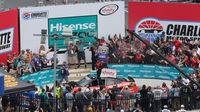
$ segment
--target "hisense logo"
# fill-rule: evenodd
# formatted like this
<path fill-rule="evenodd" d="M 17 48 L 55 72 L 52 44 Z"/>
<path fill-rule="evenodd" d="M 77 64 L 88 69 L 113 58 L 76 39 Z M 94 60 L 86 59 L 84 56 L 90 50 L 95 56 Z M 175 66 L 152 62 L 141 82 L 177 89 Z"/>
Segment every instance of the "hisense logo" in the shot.
<path fill-rule="evenodd" d="M 67 24 L 57 23 L 56 25 L 52 24 L 50 24 L 50 32 L 52 32 L 56 30 L 57 31 L 63 31 L 63 29 L 67 28 L 71 28 L 73 30 L 82 30 L 91 29 L 95 29 L 96 28 L 96 24 L 91 22 L 91 23 L 76 24 Z"/>

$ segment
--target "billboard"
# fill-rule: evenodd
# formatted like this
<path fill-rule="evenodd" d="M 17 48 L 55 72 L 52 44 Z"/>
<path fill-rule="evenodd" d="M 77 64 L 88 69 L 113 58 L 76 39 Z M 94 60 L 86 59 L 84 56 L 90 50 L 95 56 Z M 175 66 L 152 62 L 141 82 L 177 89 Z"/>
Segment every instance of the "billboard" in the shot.
<path fill-rule="evenodd" d="M 85 48 L 89 42 L 93 42 L 95 34 L 99 38 L 103 37 L 107 38 L 109 35 L 113 36 L 116 34 L 121 34 L 123 37 L 125 33 L 125 24 L 124 5 L 124 1 L 117 1 L 113 2 L 95 3 L 80 4 L 62 5 L 52 6 L 32 7 L 20 8 L 20 37 L 21 37 L 20 41 L 21 49 L 26 49 L 28 48 L 37 53 L 41 43 L 41 37 L 36 37 L 32 34 L 41 34 L 41 30 L 46 29 L 49 34 L 53 34 L 56 30 L 59 34 L 63 33 L 63 29 L 68 28 L 72 29 L 73 35 L 72 39 L 69 40 L 65 39 L 58 39 L 57 43 L 59 51 L 62 51 L 66 50 L 66 42 L 74 40 L 82 40 L 84 35 L 86 37 L 86 41 Z M 47 48 L 51 48 L 54 42 L 52 38 L 47 38 L 44 45 Z M 58 53 L 59 62 L 62 63 L 62 61 L 66 60 L 66 54 L 62 52 Z M 91 63 L 91 56 L 89 50 L 86 50 L 86 61 Z M 53 52 L 50 52 L 48 55 L 49 58 L 53 56 Z"/>
<path fill-rule="evenodd" d="M 86 39 L 86 43 L 93 42 L 95 42 L 95 38 L 94 40 L 95 34 L 98 34 L 98 30 L 97 15 L 92 15 L 90 16 L 82 16 L 72 17 L 56 18 L 52 18 L 48 19 L 48 34 L 54 34 L 55 30 L 59 33 L 62 34 L 64 27 L 69 28 L 67 27 L 71 27 L 73 32 L 72 36 L 78 37 L 76 38 L 69 38 L 65 39 L 63 38 L 59 39 L 57 43 L 58 49 L 61 48 L 66 49 L 67 45 L 66 46 L 66 41 L 70 41 L 73 42 L 79 40 L 83 40 L 84 38 Z M 49 38 L 49 47 L 53 47 L 54 43 L 54 39 L 53 38 Z M 87 46 L 88 44 L 84 45 Z"/>
<path fill-rule="evenodd" d="M 152 42 L 157 38 L 163 38 L 165 37 L 167 39 L 172 40 L 176 38 L 183 41 L 189 41 L 187 40 L 194 41 L 199 41 L 200 39 L 200 17 L 198 16 L 197 16 L 200 12 L 196 12 L 195 10 L 200 10 L 200 5 L 198 4 L 189 4 L 183 3 L 185 4 L 179 3 L 165 3 L 135 2 L 129 2 L 128 5 L 128 25 L 130 30 L 134 30 L 141 36 L 147 39 Z M 158 10 L 160 11 L 155 11 Z"/>
<path fill-rule="evenodd" d="M 12 55 L 15 51 L 18 55 L 19 48 L 17 47 L 19 46 L 18 43 L 18 9 L 15 9 L 7 11 L 3 12 L 0 12 L 0 22 L 1 20 L 0 25 L 0 58 L 1 56 L 0 62 L 2 62 L 6 63 L 6 59 L 8 54 Z"/>

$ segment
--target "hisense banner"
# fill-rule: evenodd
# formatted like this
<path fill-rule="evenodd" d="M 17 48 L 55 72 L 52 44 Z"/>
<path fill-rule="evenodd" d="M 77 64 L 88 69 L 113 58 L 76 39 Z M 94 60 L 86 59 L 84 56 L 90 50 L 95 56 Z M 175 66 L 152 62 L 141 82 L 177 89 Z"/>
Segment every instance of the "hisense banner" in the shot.
<path fill-rule="evenodd" d="M 146 79 L 144 78 L 151 79 L 157 79 L 168 80 L 172 80 L 176 79 L 179 74 L 180 76 L 180 74 L 175 68 L 171 67 L 155 65 L 136 64 L 110 64 L 108 65 L 109 69 L 104 69 L 103 77 L 116 77 L 125 78 L 130 77 L 137 78 L 141 78 Z M 20 77 L 20 80 L 25 81 L 29 81 L 34 82 L 37 86 L 41 86 L 49 84 L 51 84 L 54 82 L 53 75 L 54 70 L 46 70 L 38 72 Z M 185 73 L 189 74 L 194 72 L 195 71 L 191 68 L 188 68 L 184 67 L 180 69 L 183 69 Z M 61 71 L 59 70 L 57 70 L 56 74 L 56 78 L 59 82 L 61 79 Z M 91 70 L 90 75 L 95 77 L 96 75 L 96 71 L 92 71 Z M 72 73 L 71 75 L 73 75 Z"/>
<path fill-rule="evenodd" d="M 85 37 L 85 39 L 86 43 L 92 42 L 91 43 L 96 41 L 94 37 L 95 37 L 96 34 L 98 34 L 98 28 L 97 15 L 92 15 L 90 16 L 80 16 L 74 17 L 56 18 L 50 18 L 48 21 L 48 34 L 54 34 L 56 29 L 57 31 L 57 33 L 62 34 L 63 30 L 66 26 L 67 29 L 68 27 L 72 28 L 73 33 L 71 34 L 75 37 L 73 38 L 64 39 L 59 39 L 57 45 L 58 43 L 58 48 L 61 48 L 66 49 L 66 41 L 71 42 L 77 41 L 79 40 L 83 41 Z M 53 38 L 49 38 L 49 47 L 53 47 L 54 43 L 54 39 Z M 85 44 L 86 48 L 88 45 L 88 44 Z"/>
<path fill-rule="evenodd" d="M 200 39 L 200 16 L 196 16 L 200 14 L 200 12 L 197 12 L 197 10 L 200 10 L 200 5 L 198 4 L 192 4 L 184 3 L 186 4 L 178 3 L 159 3 L 139 2 L 129 2 L 128 5 L 128 19 L 129 29 L 134 30 L 141 36 L 152 42 L 157 38 L 165 38 L 169 40 L 174 40 L 172 39 L 177 38 L 179 40 L 186 41 L 190 40 L 191 41 L 199 41 Z M 160 11 L 155 11 L 158 10 Z"/>
<path fill-rule="evenodd" d="M 116 69 L 117 71 L 117 77 L 128 77 L 128 76 L 136 78 L 144 78 L 151 79 L 149 78 L 155 79 L 172 80 L 176 79 L 177 77 L 177 76 L 181 75 L 178 70 L 177 70 L 173 67 L 164 66 L 154 65 L 137 64 L 110 64 L 108 67 L 112 69 Z M 191 68 L 187 67 L 183 67 L 181 68 L 185 73 L 190 74 L 194 72 L 195 71 Z"/>
<path fill-rule="evenodd" d="M 94 42 L 94 36 L 97 36 L 97 38 L 108 37 L 108 35 L 114 36 L 115 34 L 125 36 L 125 22 L 124 5 L 124 1 L 116 1 L 114 2 L 93 3 L 81 4 L 59 5 L 53 6 L 31 7 L 20 8 L 20 38 L 21 36 L 20 43 L 21 49 L 29 49 L 37 53 L 40 46 L 41 42 L 41 37 L 34 36 L 34 34 L 41 34 L 41 30 L 45 30 L 46 28 L 48 34 L 53 34 L 55 31 L 59 34 L 64 33 L 63 31 L 66 29 L 71 29 L 73 35 L 72 39 L 59 39 L 57 42 L 59 52 L 60 51 L 65 51 L 67 47 L 67 42 L 71 41 L 72 42 L 76 43 L 77 40 L 82 40 L 85 36 L 86 40 L 85 48 L 87 47 L 89 42 Z M 43 41 L 46 39 L 43 39 L 42 43 L 46 43 L 44 45 L 47 49 L 53 47 L 54 42 L 52 38 L 47 38 L 45 42 Z M 63 52 L 58 53 L 59 62 L 60 64 L 67 59 L 67 55 Z M 89 51 L 90 50 L 86 50 L 86 58 L 87 62 L 91 62 L 91 55 Z M 51 58 L 53 56 L 53 52 L 48 53 L 48 58 Z"/>

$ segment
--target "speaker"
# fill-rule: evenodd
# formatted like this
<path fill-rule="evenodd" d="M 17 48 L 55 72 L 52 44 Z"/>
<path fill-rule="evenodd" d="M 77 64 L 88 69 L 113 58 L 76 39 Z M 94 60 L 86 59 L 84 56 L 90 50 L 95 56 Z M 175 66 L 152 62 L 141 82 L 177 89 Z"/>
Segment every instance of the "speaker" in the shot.
<path fill-rule="evenodd" d="M 46 29 L 42 29 L 41 32 L 42 36 L 41 37 L 41 44 L 45 44 L 46 42 L 46 40 L 47 36 L 46 38 L 47 30 Z"/>

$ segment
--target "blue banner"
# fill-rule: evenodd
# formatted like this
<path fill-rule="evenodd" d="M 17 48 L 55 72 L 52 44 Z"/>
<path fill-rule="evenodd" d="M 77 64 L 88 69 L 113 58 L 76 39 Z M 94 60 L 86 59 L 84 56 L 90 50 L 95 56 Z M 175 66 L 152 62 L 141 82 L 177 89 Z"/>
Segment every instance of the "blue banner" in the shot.
<path fill-rule="evenodd" d="M 117 71 L 117 77 L 128 77 L 128 76 L 136 78 L 147 78 L 167 80 L 172 80 L 176 79 L 179 74 L 180 76 L 180 73 L 173 67 L 164 66 L 154 65 L 135 64 L 111 64 L 107 66 L 112 69 L 116 69 Z M 44 86 L 48 84 L 53 84 L 54 82 L 54 70 L 53 69 L 49 70 L 46 70 L 23 76 L 19 79 L 25 81 L 30 81 L 34 83 L 35 85 L 40 86 Z M 188 74 L 188 75 L 194 71 L 192 68 L 181 68 L 184 72 Z M 57 69 L 56 74 L 56 80 L 60 81 L 61 79 L 60 75 L 61 71 Z M 95 76 L 96 76 L 96 71 L 93 71 L 89 74 Z M 1 89 L 0 87 L 0 91 L 1 93 Z M 1 76 L 0 79 L 1 81 Z"/>
<path fill-rule="evenodd" d="M 0 96 L 3 96 L 4 94 L 4 76 L 1 72 L 0 74 Z"/>
<path fill-rule="evenodd" d="M 72 39 L 74 38 L 69 39 L 68 37 L 67 41 L 69 41 L 73 42 L 78 39 L 79 40 L 84 40 L 84 38 L 86 38 L 84 47 L 88 47 L 88 43 L 90 42 L 92 43 L 96 41 L 94 37 L 98 35 L 98 25 L 97 16 L 95 15 L 90 15 L 88 16 L 77 16 L 71 17 L 53 18 L 49 18 L 48 21 L 48 34 L 54 34 L 56 30 L 58 34 L 59 34 L 63 33 L 63 29 L 66 28 L 72 28 L 73 33 L 72 35 L 79 38 Z M 63 37 L 63 39 L 59 39 L 57 42 L 57 48 L 60 49 L 66 49 L 66 41 Z M 53 38 L 49 38 L 49 46 L 52 47 L 53 47 L 54 43 L 54 39 Z"/>
<path fill-rule="evenodd" d="M 35 85 L 40 86 L 44 86 L 48 84 L 53 84 L 54 82 L 54 70 L 52 69 L 50 70 L 46 70 L 38 72 L 31 74 L 26 75 L 19 78 L 21 80 L 26 81 L 30 81 L 34 83 Z M 61 77 L 60 76 L 61 71 L 59 70 L 57 70 L 56 73 L 56 80 L 60 81 Z"/>
<path fill-rule="evenodd" d="M 164 66 L 154 65 L 135 64 L 111 64 L 107 66 L 112 69 L 116 69 L 117 71 L 117 77 L 126 77 L 130 76 L 136 78 L 150 78 L 157 79 L 172 80 L 176 79 L 178 75 L 180 75 L 179 71 L 177 70 L 173 67 Z M 188 74 L 188 75 L 194 71 L 192 68 L 181 68 L 184 72 Z"/>

